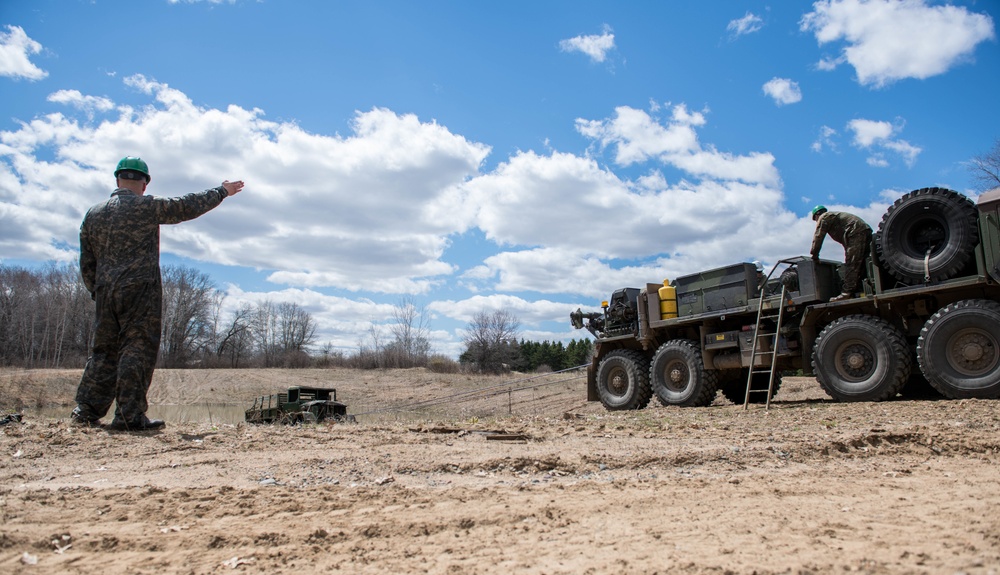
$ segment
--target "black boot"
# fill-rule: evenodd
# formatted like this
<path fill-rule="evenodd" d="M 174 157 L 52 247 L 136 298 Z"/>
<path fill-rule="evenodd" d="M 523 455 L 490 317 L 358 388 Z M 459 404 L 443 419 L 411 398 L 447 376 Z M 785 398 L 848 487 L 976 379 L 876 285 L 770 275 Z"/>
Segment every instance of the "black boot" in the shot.
<path fill-rule="evenodd" d="M 106 428 L 110 430 L 121 431 L 138 431 L 157 430 L 165 427 L 165 422 L 162 420 L 152 419 L 148 419 L 145 415 L 141 415 L 139 418 L 129 421 L 116 416 L 113 420 Z"/>
<path fill-rule="evenodd" d="M 78 405 L 71 413 L 70 420 L 73 425 L 88 427 L 100 427 L 100 417 L 88 407 L 83 405 Z"/>

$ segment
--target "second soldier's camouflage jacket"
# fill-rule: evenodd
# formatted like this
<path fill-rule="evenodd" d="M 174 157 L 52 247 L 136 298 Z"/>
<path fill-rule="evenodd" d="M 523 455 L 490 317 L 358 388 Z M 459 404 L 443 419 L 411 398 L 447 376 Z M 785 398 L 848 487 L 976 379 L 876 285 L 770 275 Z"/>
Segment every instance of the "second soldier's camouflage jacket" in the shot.
<path fill-rule="evenodd" d="M 228 194 L 221 186 L 179 197 L 158 197 L 147 195 L 138 195 L 128 189 L 118 188 L 106 201 L 89 208 L 80 229 L 80 268 L 85 285 L 92 295 L 100 288 L 146 282 L 160 283 L 159 250 L 159 225 L 174 224 L 193 219 L 218 206 Z"/>
<path fill-rule="evenodd" d="M 865 221 L 856 215 L 844 212 L 829 211 L 819 215 L 810 252 L 814 256 L 818 256 L 826 236 L 828 235 L 846 248 L 852 238 L 862 242 L 870 239 L 871 229 Z"/>

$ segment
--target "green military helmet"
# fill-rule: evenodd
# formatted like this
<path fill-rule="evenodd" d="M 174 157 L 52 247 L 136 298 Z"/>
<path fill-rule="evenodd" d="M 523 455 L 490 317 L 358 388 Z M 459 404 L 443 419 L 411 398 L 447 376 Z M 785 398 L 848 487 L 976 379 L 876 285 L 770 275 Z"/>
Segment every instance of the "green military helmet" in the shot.
<path fill-rule="evenodd" d="M 116 178 L 121 177 L 125 179 L 139 179 L 136 177 L 132 177 L 133 173 L 137 173 L 143 175 L 147 184 L 151 179 L 147 164 L 141 158 L 137 157 L 126 156 L 119 161 L 114 174 Z"/>
<path fill-rule="evenodd" d="M 826 207 L 822 205 L 818 205 L 812 209 L 811 214 L 812 219 L 815 220 L 819 217 L 818 216 L 828 211 Z"/>

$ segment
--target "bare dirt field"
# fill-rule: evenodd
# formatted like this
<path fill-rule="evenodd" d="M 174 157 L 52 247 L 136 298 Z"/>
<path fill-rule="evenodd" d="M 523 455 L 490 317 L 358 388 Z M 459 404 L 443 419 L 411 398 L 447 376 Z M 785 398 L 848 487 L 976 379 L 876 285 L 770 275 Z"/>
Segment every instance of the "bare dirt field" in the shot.
<path fill-rule="evenodd" d="M 654 405 L 638 412 L 606 412 L 598 403 L 586 403 L 583 376 L 559 374 L 533 379 L 471 377 L 414 370 L 371 372 L 332 370 L 158 371 L 150 395 L 152 403 L 183 405 L 220 401 L 248 405 L 254 397 L 292 385 L 332 386 L 357 416 L 357 424 L 329 423 L 291 427 L 168 421 L 166 430 L 131 434 L 70 426 L 64 417 L 31 416 L 32 409 L 63 404 L 68 415 L 79 371 L 0 371 L 0 406 L 28 409 L 23 421 L 0 426 L 0 571 L 8 573 L 443 573 L 908 573 L 983 574 L 1000 572 L 1000 402 L 976 400 L 834 404 L 810 378 L 787 378 L 770 408 L 733 406 L 720 397 L 711 407 L 684 409 Z"/>

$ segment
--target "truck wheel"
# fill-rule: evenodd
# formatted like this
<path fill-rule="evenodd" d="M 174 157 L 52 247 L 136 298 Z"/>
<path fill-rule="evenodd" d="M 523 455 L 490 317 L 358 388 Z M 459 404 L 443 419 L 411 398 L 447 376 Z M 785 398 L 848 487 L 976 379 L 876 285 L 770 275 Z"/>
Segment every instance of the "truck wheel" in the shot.
<path fill-rule="evenodd" d="M 905 338 L 899 330 L 883 319 L 866 315 L 852 315 L 838 319 L 824 328 L 815 343 L 812 359 L 812 366 L 818 382 L 831 397 L 840 401 L 881 401 L 894 397 L 906 383 L 910 372 L 910 355 Z"/>
<path fill-rule="evenodd" d="M 609 410 L 636 410 L 646 407 L 652 394 L 648 378 L 648 362 L 642 354 L 633 350 L 618 349 L 611 352 L 601 361 L 597 374 L 597 390 L 601 403 Z"/>
<path fill-rule="evenodd" d="M 705 369 L 700 351 L 695 341 L 683 339 L 669 341 L 661 345 L 654 356 L 650 369 L 650 376 L 653 390 L 661 404 L 691 407 L 710 405 L 716 393 L 716 371 Z"/>
<path fill-rule="evenodd" d="M 725 383 L 720 382 L 719 387 L 724 397 L 736 405 L 743 405 L 746 398 L 746 386 L 749 369 L 745 368 L 733 372 L 739 376 L 729 378 Z M 770 376 L 766 373 L 756 373 L 753 377 L 751 388 L 762 392 L 768 388 Z M 763 393 L 751 393 L 748 400 L 752 404 L 765 404 L 769 398 Z M 773 388 L 770 396 L 771 400 L 777 393 L 781 384 L 780 375 L 776 374 Z"/>
<path fill-rule="evenodd" d="M 925 188 L 910 192 L 897 200 L 885 213 L 875 238 L 878 257 L 892 275 L 904 283 L 911 285 L 923 283 L 927 274 L 932 282 L 956 277 L 969 261 L 978 242 L 978 216 L 975 204 L 965 196 L 945 188 Z M 925 270 L 925 258 L 929 249 L 930 254 Z"/>
<path fill-rule="evenodd" d="M 932 316 L 923 326 L 917 345 L 917 356 L 921 371 L 933 387 L 949 398 L 1000 398 L 1000 303 L 989 300 L 964 300 L 947 305 Z"/>

